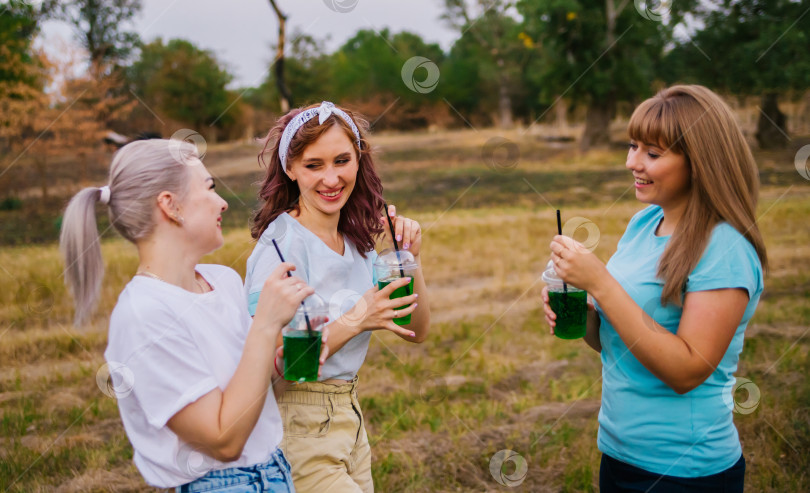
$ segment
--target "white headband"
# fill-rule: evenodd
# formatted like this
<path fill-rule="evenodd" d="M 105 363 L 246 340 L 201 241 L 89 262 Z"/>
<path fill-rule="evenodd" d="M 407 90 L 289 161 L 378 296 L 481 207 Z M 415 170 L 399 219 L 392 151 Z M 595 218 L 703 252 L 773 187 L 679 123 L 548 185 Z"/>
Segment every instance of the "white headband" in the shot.
<path fill-rule="evenodd" d="M 311 108 L 301 112 L 293 118 L 283 131 L 278 152 L 282 167 L 285 172 L 287 171 L 287 156 L 290 143 L 297 132 L 302 126 L 317 115 L 319 124 L 322 125 L 330 115 L 335 114 L 344 120 L 350 127 L 355 135 L 358 148 L 361 148 L 361 139 L 359 131 L 357 127 L 349 115 L 342 110 L 338 108 L 332 103 L 324 100 L 318 108 Z"/>
<path fill-rule="evenodd" d="M 99 198 L 99 202 L 103 204 L 109 204 L 110 196 L 110 190 L 109 186 L 106 186 L 106 185 L 99 188 L 100 194 Z"/>

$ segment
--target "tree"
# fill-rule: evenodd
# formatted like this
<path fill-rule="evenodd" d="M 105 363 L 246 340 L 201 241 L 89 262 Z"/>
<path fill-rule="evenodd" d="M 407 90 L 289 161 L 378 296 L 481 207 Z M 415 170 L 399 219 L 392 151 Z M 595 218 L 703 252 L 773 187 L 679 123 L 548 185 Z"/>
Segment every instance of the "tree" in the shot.
<path fill-rule="evenodd" d="M 47 0 L 42 7 L 56 19 L 67 22 L 76 30 L 79 41 L 89 54 L 91 69 L 97 77 L 104 75 L 116 65 L 127 60 L 140 41 L 136 32 L 126 30 L 126 26 L 131 23 L 132 19 L 141 9 L 141 0 Z"/>
<path fill-rule="evenodd" d="M 380 126 L 390 125 L 400 128 L 426 127 L 438 113 L 439 92 L 432 87 L 417 91 L 408 87 L 409 82 L 413 87 L 413 80 L 421 81 L 430 77 L 427 66 L 433 70 L 442 64 L 444 55 L 440 47 L 435 44 L 427 44 L 417 34 L 402 32 L 392 35 L 387 28 L 379 32 L 360 30 L 331 56 L 330 94 L 340 101 L 352 104 Z M 402 70 L 406 63 L 415 57 L 422 57 L 428 60 L 415 69 L 412 80 L 403 80 Z M 378 120 L 384 115 L 385 121 Z"/>
<path fill-rule="evenodd" d="M 663 56 L 664 47 L 672 38 L 673 27 L 681 21 L 684 12 L 695 4 L 695 0 L 684 0 L 672 3 L 666 23 L 646 18 L 636 10 L 635 3 L 628 0 L 518 0 L 517 8 L 523 17 L 524 31 L 535 41 L 541 59 L 535 67 L 537 86 L 544 88 L 539 97 L 548 103 L 564 96 L 587 105 L 585 130 L 580 145 L 582 150 L 610 143 L 609 124 L 615 115 L 618 101 L 632 102 L 650 92 L 650 82 L 656 78 L 655 68 Z"/>
<path fill-rule="evenodd" d="M 682 40 L 667 58 L 671 65 L 680 68 L 679 72 L 670 74 L 670 81 L 683 80 L 697 82 L 741 96 L 754 95 L 761 97 L 760 113 L 757 127 L 756 137 L 761 149 L 786 146 L 788 132 L 785 115 L 778 107 L 778 99 L 791 91 L 804 92 L 810 85 L 810 28 L 810 2 L 782 0 L 713 0 L 695 13 L 696 21 L 704 26 L 692 34 L 691 39 Z"/>
<path fill-rule="evenodd" d="M 278 41 L 276 47 L 276 56 L 274 62 L 274 69 L 276 86 L 280 97 L 280 102 L 281 112 L 286 113 L 293 105 L 293 97 L 285 81 L 285 59 L 284 50 L 285 52 L 286 24 L 287 16 L 283 14 L 277 5 L 275 0 L 269 0 L 270 3 L 277 17 L 279 25 L 278 34 Z"/>
<path fill-rule="evenodd" d="M 295 87 L 295 99 L 297 105 L 305 105 L 335 98 L 335 90 L 331 80 L 332 66 L 333 61 L 330 55 L 327 55 L 322 42 L 309 35 L 293 31 L 289 45 L 289 57 L 286 57 L 285 70 L 285 79 L 289 86 Z M 266 78 L 258 88 L 245 92 L 245 98 L 253 105 L 259 108 L 276 112 L 284 112 L 277 82 L 277 75 L 275 71 L 269 71 Z"/>
<path fill-rule="evenodd" d="M 48 107 L 48 98 L 43 91 L 46 81 L 45 67 L 38 54 L 32 52 L 33 40 L 39 30 L 39 16 L 33 7 L 25 1 L 12 0 L 4 7 L 5 11 L 0 16 L 0 162 L 2 166 L 0 173 L 2 188 L 5 192 L 11 192 L 9 169 L 20 160 L 21 156 L 33 143 L 42 129 L 42 116 Z M 47 186 L 43 184 L 43 193 L 47 195 Z"/>
<path fill-rule="evenodd" d="M 501 127 L 507 128 L 513 125 L 512 95 L 520 73 L 520 65 L 517 61 L 523 50 L 523 44 L 519 37 L 520 25 L 509 13 L 514 7 L 514 2 L 503 0 L 476 0 L 478 15 L 472 14 L 466 0 L 445 0 L 446 11 L 441 17 L 462 33 L 462 42 L 465 36 L 472 38 L 480 46 L 480 50 L 476 50 L 480 66 L 477 74 L 484 79 L 492 81 L 497 95 L 498 121 Z"/>
<path fill-rule="evenodd" d="M 174 39 L 165 44 L 160 38 L 153 42 L 142 47 L 140 58 L 126 70 L 129 87 L 138 94 L 160 113 L 179 121 L 191 125 L 193 129 L 201 133 L 207 133 L 210 140 L 216 140 L 215 128 L 221 128 L 233 121 L 234 115 L 227 110 L 231 99 L 225 86 L 232 80 L 232 76 L 221 67 L 213 55 L 184 40 Z"/>

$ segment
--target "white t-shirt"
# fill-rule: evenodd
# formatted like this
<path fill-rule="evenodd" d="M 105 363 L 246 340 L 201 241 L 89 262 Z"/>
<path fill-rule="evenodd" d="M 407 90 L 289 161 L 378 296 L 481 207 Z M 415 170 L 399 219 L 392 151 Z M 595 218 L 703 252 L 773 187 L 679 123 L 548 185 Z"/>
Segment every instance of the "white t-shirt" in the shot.
<path fill-rule="evenodd" d="M 168 420 L 187 405 L 218 387 L 224 390 L 237 368 L 251 322 L 244 299 L 241 277 L 232 269 L 217 265 L 197 265 L 196 270 L 214 287 L 211 292 L 195 294 L 174 285 L 143 276 L 135 276 L 121 293 L 111 316 L 108 345 L 105 354 L 126 433 L 134 449 L 134 462 L 148 484 L 164 488 L 175 487 L 197 479 L 212 470 L 265 463 L 281 441 L 283 430 L 280 415 L 272 390 L 268 392 L 262 412 L 237 461 L 224 463 L 202 454 L 178 438 L 166 425 Z"/>
<path fill-rule="evenodd" d="M 264 231 L 247 262 L 245 285 L 249 312 L 254 315 L 259 295 L 266 279 L 279 264 L 280 260 L 271 240 L 275 239 L 286 261 L 295 265 L 297 269 L 291 273 L 301 278 L 329 305 L 329 317 L 332 322 L 354 306 L 367 290 L 374 286 L 373 263 L 377 256 L 374 249 L 366 253 L 366 258 L 362 257 L 353 243 L 344 237 L 344 252 L 342 256 L 330 248 L 319 238 L 287 213 L 282 213 Z M 371 334 L 366 331 L 349 340 L 341 349 L 329 357 L 323 367 L 319 380 L 334 379 L 352 380 L 364 362 Z"/>

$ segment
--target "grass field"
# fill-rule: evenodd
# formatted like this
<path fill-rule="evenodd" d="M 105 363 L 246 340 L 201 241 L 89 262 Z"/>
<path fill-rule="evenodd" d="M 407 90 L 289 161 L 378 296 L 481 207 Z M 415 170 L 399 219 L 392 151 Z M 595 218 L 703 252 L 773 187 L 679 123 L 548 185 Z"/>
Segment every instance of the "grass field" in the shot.
<path fill-rule="evenodd" d="M 541 316 L 539 276 L 548 258 L 548 244 L 556 229 L 553 208 L 562 208 L 564 220 L 582 216 L 598 227 L 597 255 L 607 261 L 632 214 L 643 206 L 635 201 L 622 149 L 579 155 L 571 145 L 547 143 L 533 134 L 461 131 L 438 134 L 379 135 L 375 140 L 388 201 L 424 225 L 423 262 L 431 296 L 433 326 L 429 339 L 422 345 L 411 345 L 390 334 L 375 334 L 361 376 L 360 394 L 373 451 L 373 472 L 377 491 L 596 491 L 600 453 L 595 446 L 602 371 L 598 356 L 581 342 L 560 340 L 550 336 Z M 135 249 L 110 234 L 103 246 L 107 270 L 97 317 L 84 328 L 71 326 L 71 307 L 60 277 L 62 266 L 55 245 L 5 247 L 0 253 L 0 473 L 1 491 L 142 491 L 146 488 L 132 462 L 132 449 L 124 433 L 114 399 L 101 392 L 96 380 L 106 342 L 106 324 L 117 295 L 136 269 Z M 737 376 L 751 380 L 762 396 L 755 406 L 734 415 L 748 465 L 747 492 L 810 492 L 810 356 L 810 268 L 810 184 L 794 168 L 794 155 L 803 142 L 794 141 L 791 150 L 757 154 L 763 183 L 759 212 L 772 268 L 757 313 L 749 326 Z M 259 176 L 252 145 L 211 148 L 206 160 L 231 208 L 226 215 L 226 245 L 205 260 L 232 266 L 242 275 L 252 246 L 246 227 Z M 508 448 L 523 457 L 528 469 L 523 483 L 512 488 L 498 484 L 489 470 L 492 456 Z M 518 153 L 509 158 L 507 146 L 494 149 L 498 134 L 513 142 Z M 737 402 L 752 402 L 744 389 L 734 395 Z M 516 464 L 507 461 L 504 473 L 511 474 Z M 584 241 L 583 229 L 574 236 Z"/>

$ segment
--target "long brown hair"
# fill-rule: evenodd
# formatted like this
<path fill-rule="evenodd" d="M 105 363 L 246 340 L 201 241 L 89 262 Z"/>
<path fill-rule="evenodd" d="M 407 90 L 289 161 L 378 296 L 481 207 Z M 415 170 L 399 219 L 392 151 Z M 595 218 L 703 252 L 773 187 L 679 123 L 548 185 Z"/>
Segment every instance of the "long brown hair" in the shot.
<path fill-rule="evenodd" d="M 688 276 L 700 260 L 715 225 L 724 221 L 731 225 L 753 245 L 764 269 L 768 269 L 766 249 L 756 221 L 756 208 L 760 184 L 755 161 L 732 112 L 719 96 L 703 86 L 693 85 L 680 85 L 667 88 L 638 106 L 631 117 L 628 132 L 631 139 L 644 142 L 656 143 L 666 149 L 684 156 L 691 172 L 691 184 L 686 208 L 659 263 L 657 274 L 665 283 L 662 294 L 662 303 L 671 302 L 680 306 Z"/>
<path fill-rule="evenodd" d="M 350 126 L 341 118 L 333 114 L 321 126 L 316 118 L 311 119 L 298 130 L 290 143 L 287 158 L 288 164 L 302 155 L 305 149 L 335 125 L 340 126 L 353 144 L 358 160 L 358 169 L 355 186 L 347 202 L 341 210 L 337 231 L 346 236 L 358 249 L 362 255 L 374 248 L 376 238 L 384 231 L 379 218 L 383 213 L 382 183 L 376 172 L 369 143 L 364 139 L 369 124 L 344 108 L 340 108 L 350 116 L 360 130 L 361 148 L 357 146 L 356 138 Z M 254 239 L 258 239 L 271 222 L 284 212 L 299 210 L 298 200 L 300 195 L 299 186 L 283 171 L 278 152 L 282 133 L 291 120 L 302 111 L 319 106 L 318 105 L 295 109 L 281 117 L 263 140 L 264 146 L 258 157 L 260 164 L 266 167 L 266 175 L 260 186 L 259 196 L 264 202 L 252 216 L 251 234 Z"/>

